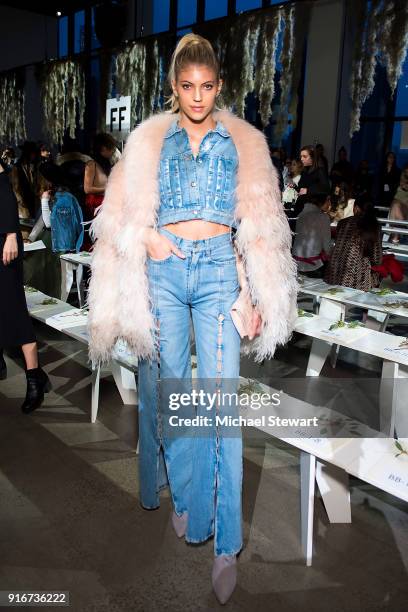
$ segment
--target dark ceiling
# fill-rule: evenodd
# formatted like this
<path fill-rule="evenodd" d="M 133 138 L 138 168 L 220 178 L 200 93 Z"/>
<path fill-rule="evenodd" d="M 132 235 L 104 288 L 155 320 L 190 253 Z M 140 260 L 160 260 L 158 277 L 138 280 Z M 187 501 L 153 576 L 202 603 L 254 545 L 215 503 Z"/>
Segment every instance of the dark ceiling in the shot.
<path fill-rule="evenodd" d="M 53 16 L 56 16 L 57 11 L 60 11 L 64 14 L 72 13 L 91 4 L 95 5 L 95 0 L 10 0 L 8 1 L 0 0 L 0 5 L 6 5 L 17 9 L 28 10 L 32 12 Z"/>

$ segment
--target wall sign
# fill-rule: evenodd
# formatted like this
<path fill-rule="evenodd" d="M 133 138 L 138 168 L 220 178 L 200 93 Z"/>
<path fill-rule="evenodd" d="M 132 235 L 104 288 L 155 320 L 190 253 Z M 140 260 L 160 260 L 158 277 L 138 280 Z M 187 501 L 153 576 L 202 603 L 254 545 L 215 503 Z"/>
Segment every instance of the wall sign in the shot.
<path fill-rule="evenodd" d="M 106 100 L 106 127 L 108 132 L 129 132 L 130 128 L 131 106 L 131 96 L 122 96 L 118 98 L 117 97 Z"/>

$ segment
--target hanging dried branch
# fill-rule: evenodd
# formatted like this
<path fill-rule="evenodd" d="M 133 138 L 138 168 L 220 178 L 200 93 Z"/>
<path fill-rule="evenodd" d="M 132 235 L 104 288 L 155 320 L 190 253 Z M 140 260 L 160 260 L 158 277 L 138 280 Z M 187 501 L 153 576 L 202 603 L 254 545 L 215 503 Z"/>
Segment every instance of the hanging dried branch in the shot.
<path fill-rule="evenodd" d="M 71 60 L 50 61 L 45 67 L 42 77 L 42 95 L 44 112 L 47 130 L 52 141 L 58 144 L 62 143 L 66 130 L 71 138 L 75 138 L 75 127 L 84 128 L 85 94 L 85 83 L 83 70 L 80 62 Z"/>
<path fill-rule="evenodd" d="M 293 74 L 294 53 L 295 41 L 294 31 L 295 23 L 295 6 L 285 8 L 284 22 L 285 26 L 282 46 L 280 58 L 280 62 L 282 67 L 280 82 L 281 92 L 279 110 L 279 114 L 274 134 L 277 141 L 281 140 L 287 128 L 288 114 L 288 109 L 292 86 Z"/>
<path fill-rule="evenodd" d="M 389 29 L 389 37 L 387 41 L 386 65 L 388 81 L 391 89 L 393 95 L 402 72 L 402 67 L 406 57 L 408 46 L 408 3 L 404 0 L 394 0 L 394 18 Z"/>
<path fill-rule="evenodd" d="M 14 71 L 10 71 L 0 76 L 0 107 L 2 110 L 0 114 L 0 139 L 8 145 L 16 145 L 21 141 L 26 139 L 25 114 L 25 103 L 24 80 L 20 72 Z"/>
<path fill-rule="evenodd" d="M 157 90 L 159 71 L 159 65 L 158 44 L 156 39 L 147 44 L 145 58 L 145 76 L 146 82 L 144 87 L 141 117 L 142 120 L 148 117 L 153 113 L 157 94 Z"/>
<path fill-rule="evenodd" d="M 367 3 L 365 17 L 361 18 L 361 5 L 359 11 L 359 26 L 356 35 L 356 42 L 351 81 L 352 112 L 351 119 L 350 136 L 360 128 L 360 119 L 362 106 L 371 94 L 375 85 L 375 77 L 377 46 L 378 23 L 379 13 L 381 6 L 381 0 L 372 0 L 371 5 Z"/>
<path fill-rule="evenodd" d="M 260 28 L 258 19 L 257 21 L 252 15 L 245 24 L 243 35 L 243 46 L 242 43 L 242 37 L 238 39 L 239 44 L 242 45 L 241 62 L 241 72 L 238 84 L 236 102 L 235 100 L 236 111 L 239 116 L 243 117 L 245 110 L 245 100 L 247 95 L 254 90 L 254 54 L 257 48 Z"/>
<path fill-rule="evenodd" d="M 132 100 L 131 125 L 135 126 L 137 122 L 150 116 L 154 111 L 156 107 L 161 107 L 161 94 L 163 87 L 164 74 L 163 67 L 163 58 L 157 39 L 129 44 L 117 55 L 116 63 L 117 75 L 117 90 L 122 95 L 130 95 Z"/>
<path fill-rule="evenodd" d="M 259 39 L 258 52 L 258 58 L 256 70 L 255 89 L 260 101 L 260 113 L 262 124 L 265 128 L 272 113 L 271 106 L 275 92 L 276 53 L 282 21 L 283 11 L 280 9 L 274 13 L 271 19 L 266 19 L 263 23 Z"/>

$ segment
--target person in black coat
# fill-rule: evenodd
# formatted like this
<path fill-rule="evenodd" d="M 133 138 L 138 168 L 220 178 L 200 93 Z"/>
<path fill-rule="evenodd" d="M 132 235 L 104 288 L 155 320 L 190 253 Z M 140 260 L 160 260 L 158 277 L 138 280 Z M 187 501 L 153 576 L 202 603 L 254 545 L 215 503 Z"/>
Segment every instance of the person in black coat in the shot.
<path fill-rule="evenodd" d="M 330 174 L 330 178 L 332 182 L 333 187 L 342 183 L 352 184 L 354 177 L 354 169 L 352 164 L 348 161 L 347 156 L 347 151 L 343 145 L 338 152 L 338 160 L 333 166 Z"/>
<path fill-rule="evenodd" d="M 7 370 L 3 355 L 3 348 L 21 346 L 25 361 L 26 367 L 27 388 L 26 397 L 22 406 L 23 412 L 29 413 L 39 407 L 43 401 L 45 392 L 51 390 L 50 382 L 45 372 L 39 367 L 37 345 L 34 331 L 28 311 L 25 297 L 23 281 L 23 242 L 19 226 L 17 201 L 13 192 L 8 175 L 2 162 L 0 162 L 0 289 L 1 296 L 0 303 L 0 379 L 6 378 Z"/>
<path fill-rule="evenodd" d="M 297 217 L 303 209 L 305 203 L 310 201 L 310 196 L 320 194 L 330 195 L 330 182 L 324 169 L 318 165 L 318 160 L 313 146 L 306 146 L 301 149 L 300 155 L 300 159 L 303 165 L 303 170 L 298 184 L 299 194 L 294 211 Z"/>
<path fill-rule="evenodd" d="M 397 189 L 399 185 L 401 171 L 396 162 L 396 158 L 394 152 L 388 152 L 382 165 L 378 177 L 378 186 L 377 191 L 380 204 L 386 206 L 390 206 L 394 198 Z"/>

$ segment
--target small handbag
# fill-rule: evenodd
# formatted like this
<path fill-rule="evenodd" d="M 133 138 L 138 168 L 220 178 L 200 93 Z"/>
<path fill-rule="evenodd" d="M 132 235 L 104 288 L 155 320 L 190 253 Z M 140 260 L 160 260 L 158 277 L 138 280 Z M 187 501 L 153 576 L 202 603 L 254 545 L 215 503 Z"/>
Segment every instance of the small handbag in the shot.
<path fill-rule="evenodd" d="M 242 260 L 236 251 L 238 278 L 241 290 L 238 297 L 230 309 L 230 314 L 233 322 L 241 338 L 249 335 L 254 307 L 252 303 L 245 272 Z"/>

